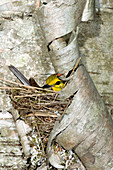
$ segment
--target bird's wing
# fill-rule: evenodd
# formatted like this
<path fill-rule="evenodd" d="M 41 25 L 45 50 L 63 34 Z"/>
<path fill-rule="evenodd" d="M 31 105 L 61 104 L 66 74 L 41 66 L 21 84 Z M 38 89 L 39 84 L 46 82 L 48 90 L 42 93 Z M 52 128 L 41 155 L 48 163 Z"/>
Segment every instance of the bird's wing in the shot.
<path fill-rule="evenodd" d="M 29 80 L 30 85 L 34 87 L 43 88 L 41 87 L 37 84 L 37 83 L 34 78 L 31 77 Z"/>

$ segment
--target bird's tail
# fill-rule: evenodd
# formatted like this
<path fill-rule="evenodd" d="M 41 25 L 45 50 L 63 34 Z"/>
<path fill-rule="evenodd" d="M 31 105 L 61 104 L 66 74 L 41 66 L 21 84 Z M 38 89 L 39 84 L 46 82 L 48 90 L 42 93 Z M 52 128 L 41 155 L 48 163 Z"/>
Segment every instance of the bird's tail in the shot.
<path fill-rule="evenodd" d="M 16 68 L 12 65 L 8 66 L 12 73 L 19 79 L 22 84 L 29 86 L 31 86 L 29 80 Z"/>

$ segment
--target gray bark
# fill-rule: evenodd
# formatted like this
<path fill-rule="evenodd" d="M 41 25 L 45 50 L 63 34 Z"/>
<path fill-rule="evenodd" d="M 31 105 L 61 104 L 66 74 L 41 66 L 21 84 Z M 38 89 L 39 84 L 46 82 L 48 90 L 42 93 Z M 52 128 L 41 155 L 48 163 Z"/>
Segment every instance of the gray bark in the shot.
<path fill-rule="evenodd" d="M 51 1 L 46 1 L 49 2 L 45 5 L 41 5 L 43 6 L 39 9 L 38 13 L 40 16 L 39 18 L 41 27 L 44 33 L 44 35 L 46 39 L 47 45 L 50 49 L 49 54 L 51 58 L 52 63 L 56 72 L 63 73 L 69 72 L 74 66 L 78 57 L 79 57 L 77 40 L 77 36 L 73 35 L 74 31 L 79 23 L 80 23 L 82 15 L 86 0 L 81 1 L 83 0 L 77 1 L 79 0 L 75 0 L 71 1 L 57 1 L 55 2 Z"/>
<path fill-rule="evenodd" d="M 77 69 L 73 79 L 68 84 L 60 93 L 59 97 L 65 98 L 73 96 L 73 100 L 60 122 L 56 122 L 56 123 L 52 132 L 49 139 L 47 151 L 50 159 L 53 154 L 52 146 L 52 142 L 55 138 L 58 143 L 59 143 L 66 149 L 73 149 L 78 155 L 87 169 L 110 169 L 113 167 L 112 160 L 113 155 L 112 151 L 113 145 L 112 140 L 113 142 L 113 131 L 112 133 L 113 126 L 113 122 L 106 108 L 92 81 L 87 72 L 82 65 Z M 47 14 L 43 11 L 45 20 L 46 19 L 50 21 L 45 23 L 50 23 L 44 27 L 44 22 L 40 22 L 46 38 L 48 43 L 56 40 L 54 39 L 65 35 L 60 34 L 51 38 L 54 34 L 49 34 L 49 37 L 47 32 L 49 29 L 49 25 L 50 25 L 51 30 L 59 27 L 59 22 L 57 26 L 53 27 L 52 22 L 52 18 L 48 17 L 49 9 Z M 69 71 L 63 64 L 64 68 L 63 73 Z M 52 50 L 55 51 L 57 46 L 53 46 Z M 61 64 L 57 63 L 57 68 L 59 68 Z M 58 54 L 59 53 L 53 53 L 57 55 L 53 57 L 55 59 Z M 55 65 L 55 60 L 52 60 L 54 67 Z M 46 7 L 44 7 L 44 8 L 46 12 Z M 99 140 L 101 136 L 102 140 Z M 49 5 L 47 5 L 48 10 Z M 64 30 L 65 34 L 66 36 L 66 32 Z M 109 151 L 109 156 L 107 155 Z M 67 59 L 65 58 L 63 61 Z M 75 60 L 74 63 L 75 65 Z"/>
<path fill-rule="evenodd" d="M 113 166 L 112 157 L 113 159 L 113 121 L 104 104 L 94 85 L 92 81 L 88 75 L 83 65 L 77 71 L 77 72 L 73 81 L 71 85 L 70 83 L 70 88 L 77 90 L 77 93 L 73 96 L 73 101 L 67 110 L 66 114 L 60 122 L 58 126 L 59 131 L 56 136 L 56 140 L 67 149 L 71 149 L 73 148 L 74 150 L 80 158 L 87 169 L 111 169 Z M 70 92 L 71 94 L 71 89 Z"/>

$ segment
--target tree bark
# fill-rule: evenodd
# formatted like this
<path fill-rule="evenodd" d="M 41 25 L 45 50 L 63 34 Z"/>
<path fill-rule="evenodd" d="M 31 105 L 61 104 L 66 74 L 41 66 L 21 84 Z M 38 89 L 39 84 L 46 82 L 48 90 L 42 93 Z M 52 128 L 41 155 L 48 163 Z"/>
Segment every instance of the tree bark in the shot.
<path fill-rule="evenodd" d="M 70 92 L 71 94 L 71 89 L 74 89 L 74 85 L 76 90 L 77 91 L 73 98 L 73 100 L 71 104 L 67 110 L 66 113 L 63 118 L 58 125 L 58 129 L 60 129 L 59 133 L 57 133 L 56 138 L 57 142 L 61 144 L 64 148 L 69 149 L 74 149 L 74 150 L 77 154 L 86 168 L 87 169 L 111 169 L 113 166 L 113 161 L 112 163 L 113 155 L 113 122 L 102 100 L 93 83 L 84 66 L 80 66 L 75 74 L 74 78 L 70 84 L 69 83 L 70 88 Z M 63 129 L 59 128 L 63 127 Z M 68 85 L 67 88 L 69 89 Z"/>
<path fill-rule="evenodd" d="M 61 120 L 56 122 L 49 139 L 47 151 L 49 156 L 53 155 L 52 147 L 52 143 L 54 139 L 63 146 L 66 150 L 72 149 L 75 151 L 87 169 L 111 169 L 113 166 L 112 160 L 113 154 L 112 150 L 113 148 L 113 131 L 112 133 L 113 126 L 113 122 L 103 102 L 92 81 L 85 68 L 81 63 L 80 65 L 67 85 L 60 93 L 59 91 L 59 97 L 65 99 L 65 98 L 74 97 L 72 102 L 66 111 Z M 65 34 L 66 36 L 73 31 L 80 21 L 78 21 L 76 17 L 74 18 L 77 24 L 74 25 L 72 24 L 70 29 L 66 32 L 67 31 L 62 31 L 62 26 L 59 34 L 58 29 L 61 23 L 59 22 L 55 22 L 56 25 L 53 24 L 56 18 L 60 20 L 61 16 L 61 12 L 59 17 L 55 17 L 55 15 L 51 15 L 51 10 L 55 7 L 55 12 L 59 6 L 51 4 L 53 2 L 47 3 L 47 8 L 42 6 L 42 12 L 40 11 L 43 17 L 44 22 L 40 20 L 40 23 L 48 44 L 48 46 L 63 36 L 63 42 L 65 42 Z M 61 46 L 62 45 L 61 41 L 56 41 L 58 42 L 49 49 L 51 55 L 51 50 L 52 52 L 51 59 L 56 71 L 62 71 L 64 73 L 69 71 L 70 67 L 67 68 L 66 65 L 69 63 L 63 64 L 62 67 L 60 62 L 55 63 L 61 56 L 59 54 L 62 49 L 65 49 L 65 45 Z M 70 24 L 63 22 L 64 26 L 63 29 L 66 30 Z M 75 59 L 71 66 L 72 70 L 76 62 Z M 68 5 L 64 3 L 63 5 L 68 8 Z M 74 8 L 77 4 L 79 8 L 81 7 L 76 2 Z M 71 12 L 71 16 L 73 19 L 73 12 Z M 81 17 L 81 12 L 77 16 Z M 76 60 L 79 56 L 79 52 L 77 57 L 75 56 Z M 67 60 L 64 56 L 63 61 Z M 57 48 L 56 45 L 61 48 Z M 85 6 L 85 0 L 84 3 Z M 69 44 L 66 45 L 69 46 Z M 70 55 L 70 53 L 67 54 Z M 48 16 L 53 16 L 51 17 Z M 56 33 L 55 31 L 56 28 Z M 51 8 L 52 5 L 52 9 Z"/>

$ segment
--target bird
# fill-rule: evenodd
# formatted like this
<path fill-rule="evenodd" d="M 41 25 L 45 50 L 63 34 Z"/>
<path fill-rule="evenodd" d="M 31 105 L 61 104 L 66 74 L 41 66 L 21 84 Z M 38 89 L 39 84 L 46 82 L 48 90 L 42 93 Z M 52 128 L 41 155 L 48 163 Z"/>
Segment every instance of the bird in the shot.
<path fill-rule="evenodd" d="M 59 73 L 50 75 L 46 80 L 46 84 L 42 86 L 42 87 L 38 85 L 36 81 L 32 77 L 28 80 L 17 68 L 12 65 L 11 65 L 9 66 L 8 66 L 10 70 L 20 81 L 23 85 L 31 86 L 45 89 L 45 88 L 49 89 L 48 88 L 54 91 L 58 92 L 63 88 L 65 87 L 65 81 L 59 78 L 61 77 L 59 76 L 63 75 Z"/>
<path fill-rule="evenodd" d="M 59 74 L 54 74 L 50 75 L 46 80 L 46 84 L 42 87 L 45 88 L 46 86 L 50 86 L 53 91 L 57 91 L 57 92 L 61 90 L 63 87 L 64 89 L 65 83 L 66 82 L 61 79 L 60 80 L 60 76 L 63 74 L 57 73 Z"/>

